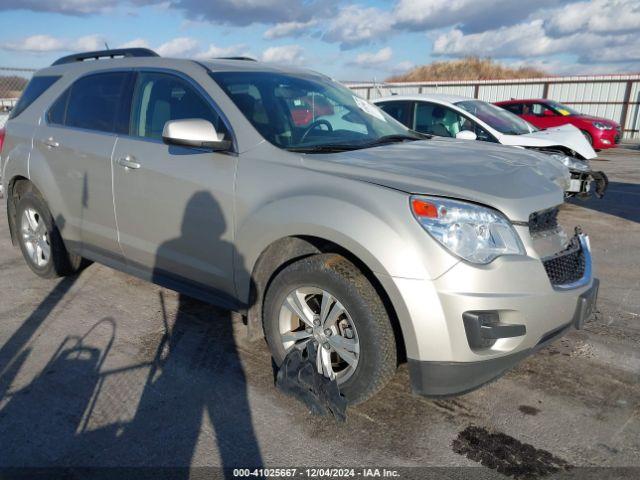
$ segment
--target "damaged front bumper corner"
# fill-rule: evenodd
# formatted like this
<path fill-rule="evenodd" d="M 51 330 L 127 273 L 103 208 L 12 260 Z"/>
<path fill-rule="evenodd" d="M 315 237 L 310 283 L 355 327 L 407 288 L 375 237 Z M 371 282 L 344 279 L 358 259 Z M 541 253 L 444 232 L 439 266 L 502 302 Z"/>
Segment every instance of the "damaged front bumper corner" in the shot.
<path fill-rule="evenodd" d="M 609 183 L 608 178 L 604 172 L 598 171 L 582 172 L 571 170 L 571 176 L 570 185 L 566 192 L 566 197 L 576 197 L 584 199 L 588 198 L 592 192 L 591 185 L 594 184 L 593 194 L 598 198 L 603 198 Z"/>

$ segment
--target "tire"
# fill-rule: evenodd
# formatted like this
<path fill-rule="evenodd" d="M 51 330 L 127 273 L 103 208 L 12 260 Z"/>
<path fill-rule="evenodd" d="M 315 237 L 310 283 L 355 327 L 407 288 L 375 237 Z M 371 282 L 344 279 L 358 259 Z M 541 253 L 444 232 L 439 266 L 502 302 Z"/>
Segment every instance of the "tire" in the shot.
<path fill-rule="evenodd" d="M 590 133 L 584 130 L 581 131 L 591 146 L 593 147 L 593 139 Z"/>
<path fill-rule="evenodd" d="M 20 248 L 27 264 L 34 273 L 43 278 L 53 278 L 75 274 L 86 264 L 82 257 L 68 252 L 64 244 L 59 231 L 45 202 L 36 191 L 31 190 L 24 193 L 19 200 L 16 207 L 16 234 Z M 39 248 L 34 255 L 33 242 L 29 242 L 25 230 L 29 214 L 36 220 L 44 231 L 45 236 L 40 237 L 39 245 L 46 244 L 49 248 L 48 257 L 44 253 L 44 247 Z M 30 232 L 37 230 L 31 228 Z"/>
<path fill-rule="evenodd" d="M 319 317 L 321 312 L 320 298 L 332 298 L 336 302 L 332 304 L 327 299 L 327 305 L 333 305 L 338 312 L 342 306 L 346 312 L 339 315 L 335 323 L 331 323 L 333 309 L 329 307 L 325 316 L 327 323 L 313 329 L 308 341 L 321 342 L 330 350 L 331 362 L 341 392 L 350 404 L 361 403 L 378 393 L 394 375 L 397 367 L 396 343 L 392 326 L 386 310 L 375 289 L 360 270 L 342 256 L 334 254 L 318 254 L 295 262 L 285 268 L 273 279 L 266 293 L 263 311 L 264 332 L 277 367 L 281 365 L 293 342 L 286 349 L 282 335 L 289 332 L 289 318 L 301 325 L 302 329 L 295 332 L 301 334 L 307 324 L 299 320 L 300 316 L 293 313 L 284 303 L 296 292 L 301 292 L 298 297 L 303 299 Z M 337 340 L 341 346 L 345 340 L 359 345 L 356 364 L 346 363 L 332 347 Z M 320 331 L 325 332 L 327 326 L 336 332 L 322 339 Z M 336 372 L 334 368 L 334 360 L 337 369 L 343 369 Z M 318 352 L 324 348 L 319 344 Z"/>

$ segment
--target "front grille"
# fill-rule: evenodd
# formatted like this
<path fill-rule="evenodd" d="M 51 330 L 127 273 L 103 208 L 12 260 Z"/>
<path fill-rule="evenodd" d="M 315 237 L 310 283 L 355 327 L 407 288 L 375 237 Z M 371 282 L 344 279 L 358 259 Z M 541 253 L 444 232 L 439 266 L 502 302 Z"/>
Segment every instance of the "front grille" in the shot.
<path fill-rule="evenodd" d="M 559 209 L 557 208 L 553 208 L 532 213 L 529 217 L 529 222 L 528 222 L 530 234 L 534 235 L 545 231 L 554 230 L 558 227 L 558 215 Z"/>
<path fill-rule="evenodd" d="M 586 266 L 586 259 L 578 238 L 574 237 L 566 249 L 554 255 L 543 260 L 543 265 L 550 280 L 553 285 L 567 285 L 578 281 L 584 277 Z"/>

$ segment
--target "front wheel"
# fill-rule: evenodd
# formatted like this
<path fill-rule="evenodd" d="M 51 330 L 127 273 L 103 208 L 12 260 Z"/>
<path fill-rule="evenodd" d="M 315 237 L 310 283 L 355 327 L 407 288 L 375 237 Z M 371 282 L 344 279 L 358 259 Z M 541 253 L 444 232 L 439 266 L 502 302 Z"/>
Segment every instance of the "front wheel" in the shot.
<path fill-rule="evenodd" d="M 310 340 L 318 345 L 317 365 L 319 373 L 336 380 L 347 401 L 352 404 L 363 402 L 383 388 L 395 372 L 397 365 L 397 355 L 394 333 L 386 310 L 376 291 L 366 277 L 351 263 L 343 257 L 333 254 L 321 254 L 297 261 L 282 270 L 272 282 L 266 294 L 264 308 L 264 329 L 275 363 L 280 366 L 288 352 L 294 348 L 302 349 Z"/>

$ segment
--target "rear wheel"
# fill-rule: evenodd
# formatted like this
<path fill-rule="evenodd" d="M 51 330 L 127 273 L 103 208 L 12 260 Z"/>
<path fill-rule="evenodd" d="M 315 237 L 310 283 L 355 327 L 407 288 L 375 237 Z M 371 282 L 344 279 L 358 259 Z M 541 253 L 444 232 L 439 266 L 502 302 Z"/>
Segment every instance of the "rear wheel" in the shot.
<path fill-rule="evenodd" d="M 78 271 L 83 265 L 83 259 L 77 255 L 71 254 L 67 251 L 49 210 L 40 195 L 33 191 L 27 191 L 19 199 L 16 210 L 16 221 L 18 242 L 26 262 L 33 272 L 44 278 L 53 278 L 72 274 Z"/>
<path fill-rule="evenodd" d="M 350 403 L 358 403 L 366 400 L 382 389 L 394 373 L 397 365 L 396 345 L 393 330 L 385 308 L 376 291 L 364 275 L 351 263 L 341 256 L 333 254 L 321 254 L 300 260 L 287 267 L 273 280 L 266 294 L 264 308 L 264 326 L 266 337 L 276 364 L 280 365 L 289 351 L 294 348 L 303 349 L 308 342 L 314 342 L 319 346 L 316 361 L 318 372 L 337 381 L 341 391 Z"/>

